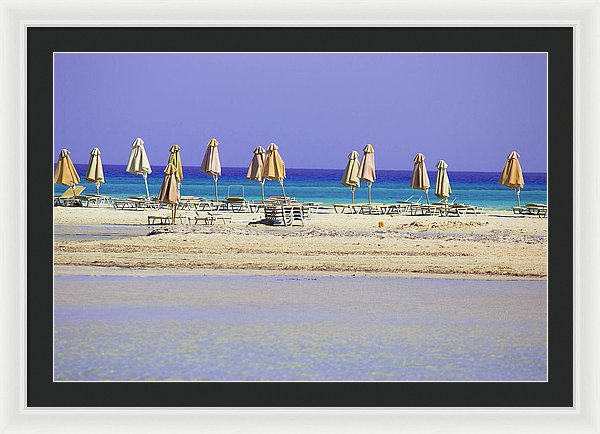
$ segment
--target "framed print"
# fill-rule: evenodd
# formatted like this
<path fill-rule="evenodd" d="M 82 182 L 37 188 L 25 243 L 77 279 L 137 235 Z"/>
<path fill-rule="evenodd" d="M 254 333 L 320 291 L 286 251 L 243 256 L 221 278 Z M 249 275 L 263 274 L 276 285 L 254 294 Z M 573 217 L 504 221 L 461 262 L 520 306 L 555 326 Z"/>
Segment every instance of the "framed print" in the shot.
<path fill-rule="evenodd" d="M 549 426 L 571 432 L 598 430 L 584 378 L 593 378 L 596 346 L 591 343 L 582 359 L 581 340 L 598 332 L 591 324 L 598 297 L 589 292 L 595 277 L 586 271 L 597 253 L 580 233 L 594 221 L 581 211 L 581 188 L 593 182 L 590 153 L 577 137 L 595 137 L 580 122 L 591 114 L 596 83 L 586 81 L 600 54 L 590 48 L 585 69 L 580 63 L 587 27 L 579 21 L 462 26 L 350 23 L 312 24 L 308 21 L 275 26 L 204 23 L 152 26 L 127 23 L 85 26 L 23 22 L 11 43 L 21 40 L 22 72 L 5 67 L 8 79 L 21 77 L 22 122 L 8 126 L 22 147 L 10 151 L 21 164 L 23 229 L 7 235 L 7 240 L 19 238 L 25 256 L 11 256 L 18 292 L 6 294 L 8 307 L 21 297 L 22 319 L 8 315 L 24 338 L 11 366 L 21 366 L 20 386 L 10 379 L 5 393 L 25 421 L 7 417 L 7 426 L 25 422 L 30 428 L 54 413 L 89 430 L 86 413 L 118 411 L 127 430 L 145 430 L 146 422 L 136 422 L 134 411 L 165 422 L 181 417 L 173 427 L 178 430 L 206 420 L 214 431 L 241 430 L 248 423 L 265 432 L 295 429 L 292 420 L 301 421 L 303 429 L 386 431 L 407 422 L 407 431 L 465 427 L 468 419 L 484 431 Z M 496 427 L 489 421 L 501 413 L 506 419 Z"/>

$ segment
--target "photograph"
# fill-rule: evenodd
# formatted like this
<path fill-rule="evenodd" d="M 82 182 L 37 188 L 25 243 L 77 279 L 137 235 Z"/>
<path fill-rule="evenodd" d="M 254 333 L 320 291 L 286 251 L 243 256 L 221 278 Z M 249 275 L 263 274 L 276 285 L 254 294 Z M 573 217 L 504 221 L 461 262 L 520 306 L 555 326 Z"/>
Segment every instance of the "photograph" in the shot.
<path fill-rule="evenodd" d="M 83 52 L 53 52 L 53 161 L 47 161 L 53 175 L 53 382 L 548 382 L 548 136 L 548 52 Z"/>

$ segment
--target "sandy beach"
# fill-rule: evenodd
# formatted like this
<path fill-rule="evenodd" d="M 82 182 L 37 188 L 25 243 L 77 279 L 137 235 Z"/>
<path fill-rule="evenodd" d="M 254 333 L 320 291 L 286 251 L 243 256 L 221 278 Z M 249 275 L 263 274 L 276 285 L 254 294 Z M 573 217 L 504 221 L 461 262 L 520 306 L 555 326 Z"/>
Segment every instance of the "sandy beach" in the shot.
<path fill-rule="evenodd" d="M 170 211 L 118 211 L 108 207 L 72 208 L 56 207 L 54 211 L 56 272 L 66 274 L 82 270 L 125 271 L 140 274 L 157 270 L 172 273 L 199 272 L 211 274 L 227 271 L 235 272 L 257 270 L 269 274 L 297 274 L 318 273 L 350 275 L 459 278 L 470 279 L 545 279 L 547 275 L 547 219 L 514 215 L 510 212 L 489 210 L 484 215 L 453 217 L 363 215 L 338 214 L 326 209 L 313 214 L 312 221 L 305 226 L 279 227 L 253 223 L 261 219 L 261 214 L 228 213 L 232 218 L 231 224 L 203 225 L 147 226 L 147 215 L 167 215 Z M 116 236 L 106 237 L 108 224 Z M 194 212 L 184 211 L 180 215 L 194 216 Z"/>

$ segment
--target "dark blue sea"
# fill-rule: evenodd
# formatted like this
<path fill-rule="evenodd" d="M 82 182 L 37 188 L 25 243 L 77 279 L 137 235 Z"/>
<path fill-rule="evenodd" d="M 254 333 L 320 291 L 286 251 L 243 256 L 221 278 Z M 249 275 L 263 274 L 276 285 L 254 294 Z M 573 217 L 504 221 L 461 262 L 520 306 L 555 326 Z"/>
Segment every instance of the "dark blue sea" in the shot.
<path fill-rule="evenodd" d="M 321 202 L 326 204 L 351 202 L 351 190 L 339 183 L 344 169 L 297 169 L 289 168 L 284 182 L 286 194 L 299 200 Z M 501 172 L 462 172 L 448 171 L 453 193 L 450 200 L 456 198 L 457 202 L 476 205 L 491 209 L 509 209 L 516 204 L 515 192 L 497 183 Z M 412 195 L 425 201 L 424 191 L 410 189 L 411 171 L 377 170 L 377 181 L 372 185 L 372 202 L 391 203 L 405 199 Z M 106 183 L 101 186 L 100 193 L 116 197 L 145 195 L 145 187 L 142 177 L 126 173 L 124 165 L 104 165 Z M 218 182 L 219 188 L 219 197 L 244 195 L 248 200 L 260 200 L 261 192 L 259 183 L 245 179 L 247 168 L 224 168 Z M 184 167 L 184 177 L 181 187 L 181 194 L 214 198 L 214 186 L 213 179 L 200 171 L 197 167 Z M 547 203 L 547 177 L 545 173 L 524 173 L 525 187 L 521 192 L 521 203 Z M 148 178 L 150 194 L 156 197 L 163 179 L 163 171 L 157 168 Z M 76 168 L 82 178 L 82 185 L 87 186 L 85 193 L 95 193 L 95 185 L 83 179 L 86 169 L 86 164 L 75 164 Z M 281 195 L 281 190 L 277 181 L 265 181 L 265 196 Z M 356 189 L 355 198 L 356 202 L 367 202 L 367 186 L 361 183 L 361 188 Z M 436 171 L 430 171 L 429 176 L 432 188 L 429 190 L 430 198 L 435 201 L 433 190 L 435 185 Z M 56 191 L 63 191 L 62 187 L 56 185 Z"/>

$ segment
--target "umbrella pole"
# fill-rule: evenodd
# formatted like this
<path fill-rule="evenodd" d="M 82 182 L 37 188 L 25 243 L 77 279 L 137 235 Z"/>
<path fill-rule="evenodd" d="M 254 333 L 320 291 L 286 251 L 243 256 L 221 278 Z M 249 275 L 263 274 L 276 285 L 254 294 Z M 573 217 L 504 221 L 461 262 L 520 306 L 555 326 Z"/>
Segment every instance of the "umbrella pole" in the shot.
<path fill-rule="evenodd" d="M 286 197 L 284 188 L 283 181 L 282 179 L 279 179 L 279 183 L 280 183 L 282 189 L 282 193 L 284 198 Z"/>
<path fill-rule="evenodd" d="M 97 195 L 99 195 L 100 182 L 97 181 L 95 184 L 96 184 Z"/>
<path fill-rule="evenodd" d="M 521 206 L 520 197 L 520 190 L 518 187 L 514 190 L 516 190 L 516 192 L 518 204 L 519 208 Z"/>
<path fill-rule="evenodd" d="M 213 175 L 214 182 L 215 186 L 215 194 L 216 202 L 218 202 L 218 184 L 217 186 L 218 179 L 218 175 Z"/>
<path fill-rule="evenodd" d="M 353 186 L 351 186 L 352 200 L 352 204 L 354 204 L 355 198 L 355 187 Z"/>
<path fill-rule="evenodd" d="M 147 195 L 147 199 L 150 200 L 149 190 L 148 186 L 147 177 L 147 173 L 143 173 L 142 175 L 144 179 L 146 190 Z"/>
<path fill-rule="evenodd" d="M 264 183 L 265 181 L 263 180 L 258 182 L 260 183 L 261 186 L 261 190 L 262 200 L 264 203 L 265 198 L 264 193 Z"/>
<path fill-rule="evenodd" d="M 428 189 L 425 189 L 426 199 L 428 206 L 430 203 L 428 193 Z"/>
<path fill-rule="evenodd" d="M 372 183 L 370 182 L 367 183 L 368 189 L 368 202 L 370 206 L 371 203 L 371 187 Z"/>
<path fill-rule="evenodd" d="M 176 205 L 174 202 L 172 205 L 172 222 L 173 226 L 175 223 L 176 209 Z"/>
<path fill-rule="evenodd" d="M 75 185 L 76 184 L 72 184 L 71 187 L 73 191 L 73 196 L 74 196 L 76 195 L 75 188 L 74 189 Z"/>

